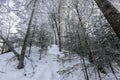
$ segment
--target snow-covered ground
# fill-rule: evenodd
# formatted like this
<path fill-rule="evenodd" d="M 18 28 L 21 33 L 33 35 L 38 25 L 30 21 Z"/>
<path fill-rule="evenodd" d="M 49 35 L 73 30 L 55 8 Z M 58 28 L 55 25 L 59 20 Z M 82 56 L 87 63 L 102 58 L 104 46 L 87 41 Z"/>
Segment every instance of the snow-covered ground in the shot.
<path fill-rule="evenodd" d="M 27 56 L 25 59 L 25 68 L 20 70 L 16 68 L 18 63 L 18 62 L 12 53 L 8 53 L 3 55 L 0 55 L 0 80 L 85 80 L 83 71 L 79 56 L 75 55 L 75 54 L 71 56 L 66 57 L 61 53 L 56 45 L 52 45 L 52 47 L 49 47 L 47 52 L 43 54 L 42 53 L 42 58 L 43 59 L 39 60 L 40 51 L 39 53 L 39 48 L 35 47 L 32 47 L 32 52 L 31 57 L 28 58 Z M 89 72 L 90 80 L 99 80 L 98 75 L 97 77 L 93 74 L 95 74 L 94 70 L 92 66 L 90 68 L 90 65 L 86 58 L 87 67 L 88 65 L 89 67 Z M 116 80 L 112 73 L 110 73 L 106 75 L 101 74 L 102 76 L 102 80 Z M 20 49 L 15 49 L 19 52 L 20 52 Z M 73 60 L 69 60 L 70 57 Z M 120 78 L 119 72 L 118 75 Z"/>
<path fill-rule="evenodd" d="M 16 68 L 18 61 L 12 56 L 15 56 L 11 53 L 9 53 L 2 55 L 0 55 L 0 80 L 60 80 L 60 77 L 58 73 L 57 72 L 59 69 L 59 65 L 57 61 L 57 56 L 59 53 L 58 48 L 54 45 L 53 44 L 52 48 L 49 49 L 46 55 L 44 54 L 43 53 L 42 58 L 43 59 L 39 60 L 39 55 L 38 48 L 36 48 L 34 47 L 30 58 L 26 58 L 25 61 L 25 68 L 21 70 L 19 70 Z"/>

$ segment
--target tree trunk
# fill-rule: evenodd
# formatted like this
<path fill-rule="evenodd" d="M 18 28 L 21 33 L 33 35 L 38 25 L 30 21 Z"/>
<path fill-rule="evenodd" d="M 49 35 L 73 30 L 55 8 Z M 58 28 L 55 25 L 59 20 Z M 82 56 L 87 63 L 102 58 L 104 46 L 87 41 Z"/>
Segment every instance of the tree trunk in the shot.
<path fill-rule="evenodd" d="M 55 29 L 54 31 L 54 41 L 57 46 L 57 37 Z"/>
<path fill-rule="evenodd" d="M 3 54 L 11 51 L 8 46 L 7 46 L 5 42 L 3 42 L 3 45 L 1 54 Z M 11 26 L 10 25 L 7 32 L 7 36 L 6 40 L 8 41 L 10 33 Z M 9 41 L 9 43 L 10 43 L 10 42 Z"/>
<path fill-rule="evenodd" d="M 5 53 L 4 52 L 5 42 L 3 42 L 1 54 Z"/>
<path fill-rule="evenodd" d="M 98 65 L 100 66 L 96 66 L 99 64 L 97 64 L 95 59 L 94 56 L 95 58 L 94 53 L 91 43 L 90 45 L 90 41 L 91 42 L 87 33 L 86 34 L 86 29 L 84 28 L 84 24 L 83 23 L 80 15 L 78 6 L 78 2 L 77 1 L 74 5 L 77 13 L 80 25 L 81 29 L 83 32 L 84 38 L 86 45 L 87 48 L 88 46 L 89 54 L 88 52 L 89 61 L 95 65 L 95 66 L 99 67 L 98 70 L 99 70 L 103 73 L 105 73 L 105 72 L 102 66 Z M 79 39 L 80 41 L 80 36 L 78 34 Z M 79 32 L 78 31 L 78 33 L 79 33 Z"/>
<path fill-rule="evenodd" d="M 56 14 L 53 13 L 51 16 L 51 18 L 53 18 L 53 21 L 54 21 L 55 27 L 57 32 L 57 37 L 58 37 L 59 51 L 61 51 L 62 50 L 62 44 L 61 44 L 61 30 L 60 27 L 62 27 L 60 26 L 60 18 L 59 21 L 57 22 Z M 59 18 L 61 17 L 59 16 Z M 59 22 L 59 23 L 58 23 Z"/>
<path fill-rule="evenodd" d="M 61 53 L 62 49 L 61 40 L 61 34 L 59 30 L 58 34 L 59 44 L 59 50 Z"/>
<path fill-rule="evenodd" d="M 35 26 L 32 27 L 34 27 L 33 30 L 31 38 L 32 38 L 30 42 L 29 47 L 28 57 L 30 57 L 31 52 L 32 50 L 31 49 L 33 44 L 33 40 L 35 32 Z"/>
<path fill-rule="evenodd" d="M 35 7 L 37 0 L 34 0 L 34 3 L 33 8 L 29 22 L 27 31 L 25 37 L 23 46 L 21 51 L 21 55 L 19 57 L 20 61 L 19 59 L 19 63 L 17 67 L 19 69 L 25 68 L 24 67 L 24 58 L 27 47 L 27 40 L 29 36 L 32 22 L 34 15 Z"/>
<path fill-rule="evenodd" d="M 9 48 L 14 54 L 18 59 L 19 61 L 19 54 L 16 52 L 7 39 L 4 39 L 0 34 L 0 37 L 6 44 Z"/>
<path fill-rule="evenodd" d="M 120 40 L 120 14 L 119 14 L 117 9 L 107 0 L 95 0 L 95 1 L 102 12 L 109 23 L 114 31 Z"/>

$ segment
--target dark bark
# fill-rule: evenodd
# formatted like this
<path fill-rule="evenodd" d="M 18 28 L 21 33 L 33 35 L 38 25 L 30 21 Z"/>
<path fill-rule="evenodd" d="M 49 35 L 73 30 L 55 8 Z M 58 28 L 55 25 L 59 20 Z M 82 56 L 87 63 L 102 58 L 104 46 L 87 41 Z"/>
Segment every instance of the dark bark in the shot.
<path fill-rule="evenodd" d="M 107 0 L 95 0 L 95 1 L 102 12 L 109 23 L 114 31 L 120 40 L 120 13 L 118 13 L 118 10 Z"/>
<path fill-rule="evenodd" d="M 59 50 L 61 53 L 62 49 L 61 40 L 61 32 L 59 30 L 58 34 L 59 44 Z"/>
<path fill-rule="evenodd" d="M 5 42 L 3 42 L 1 54 L 5 54 L 4 53 Z"/>
<path fill-rule="evenodd" d="M 0 37 L 6 44 L 9 48 L 14 54 L 18 59 L 19 61 L 19 55 L 14 49 L 11 45 L 9 41 L 0 35 Z"/>
<path fill-rule="evenodd" d="M 52 20 L 53 19 L 57 33 L 58 41 L 59 47 L 59 51 L 63 50 L 62 49 L 61 38 L 61 31 L 60 26 L 61 28 L 60 23 L 60 19 L 58 19 L 58 21 L 55 13 L 52 13 L 51 16 Z M 58 17 L 60 18 L 60 16 Z M 60 14 L 60 13 L 59 12 L 59 14 Z"/>
<path fill-rule="evenodd" d="M 55 27 L 54 21 L 52 16 L 50 16 L 51 20 L 50 18 L 51 22 L 52 25 L 51 26 L 53 30 L 54 34 L 54 39 L 55 37 L 54 42 L 57 46 L 57 37 Z"/>
<path fill-rule="evenodd" d="M 61 13 L 61 2 L 60 0 L 58 11 L 58 33 L 59 45 L 59 50 L 61 53 L 62 49 L 62 43 L 61 40 L 62 42 L 61 35 L 61 15 L 60 17 Z"/>
<path fill-rule="evenodd" d="M 19 57 L 20 61 L 19 59 L 19 63 L 17 67 L 19 69 L 25 68 L 24 67 L 24 58 L 27 47 L 27 40 L 29 36 L 32 22 L 34 15 L 35 7 L 37 0 L 34 0 L 33 10 L 32 11 L 30 19 L 28 24 L 28 28 L 25 36 L 23 46 L 21 51 L 21 55 Z"/>
<path fill-rule="evenodd" d="M 35 26 L 32 27 L 34 27 L 31 38 L 32 38 L 30 42 L 29 47 L 28 57 L 30 57 L 32 45 L 33 45 L 33 40 L 35 32 Z"/>
<path fill-rule="evenodd" d="M 53 30 L 54 31 L 55 41 L 56 46 L 57 44 L 57 37 L 56 32 L 57 31 Z"/>

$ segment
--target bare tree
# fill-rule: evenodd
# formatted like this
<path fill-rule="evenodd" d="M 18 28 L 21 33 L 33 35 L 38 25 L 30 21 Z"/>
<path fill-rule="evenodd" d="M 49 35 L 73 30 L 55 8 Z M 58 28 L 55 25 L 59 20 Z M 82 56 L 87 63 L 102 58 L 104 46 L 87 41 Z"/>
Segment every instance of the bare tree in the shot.
<path fill-rule="evenodd" d="M 11 32 L 12 25 L 14 25 L 14 22 L 11 21 L 12 17 L 9 15 L 7 15 L 7 19 L 6 22 L 8 22 L 8 30 L 6 27 L 6 38 L 9 42 L 9 39 Z M 1 54 L 8 52 L 12 51 L 8 48 L 10 47 L 7 47 L 7 46 L 3 40 L 3 44 Z"/>
<path fill-rule="evenodd" d="M 19 55 L 14 49 L 11 45 L 9 41 L 0 35 L 0 37 L 6 44 L 14 54 L 18 59 L 19 61 Z"/>
<path fill-rule="evenodd" d="M 19 63 L 17 67 L 19 69 L 24 68 L 24 58 L 27 47 L 27 42 L 30 32 L 32 22 L 34 15 L 36 5 L 37 1 L 38 0 L 34 0 L 33 8 L 32 11 L 30 19 L 28 25 L 27 31 L 25 36 L 23 45 L 20 56 L 19 57 Z"/>
<path fill-rule="evenodd" d="M 58 41 L 57 43 L 57 34 L 55 33 L 57 33 L 55 29 L 55 24 L 53 19 L 52 12 L 49 16 L 49 23 L 53 31 L 54 35 L 54 42 L 57 46 Z"/>
<path fill-rule="evenodd" d="M 62 49 L 62 45 L 61 32 L 61 27 L 62 29 L 61 24 L 61 8 L 62 4 L 61 0 L 60 0 L 56 8 L 56 6 L 53 7 L 57 9 L 54 10 L 53 8 L 53 12 L 50 12 L 50 16 L 52 23 L 53 21 L 54 26 L 52 25 L 54 29 L 55 31 L 56 29 L 56 33 L 54 30 L 54 34 L 58 33 L 57 34 L 58 43 L 59 47 L 59 51 L 63 50 Z M 55 36 L 56 36 L 56 35 L 55 34 Z"/>

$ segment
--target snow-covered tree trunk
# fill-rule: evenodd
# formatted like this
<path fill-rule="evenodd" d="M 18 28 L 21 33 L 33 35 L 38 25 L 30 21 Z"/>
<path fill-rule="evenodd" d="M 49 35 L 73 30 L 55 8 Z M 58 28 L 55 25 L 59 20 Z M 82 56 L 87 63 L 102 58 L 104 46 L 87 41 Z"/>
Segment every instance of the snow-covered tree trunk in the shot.
<path fill-rule="evenodd" d="M 120 40 L 120 14 L 119 14 L 117 9 L 107 0 L 95 0 L 95 1 L 102 12 L 111 26 L 113 30 L 114 30 L 116 34 L 119 38 Z"/>

